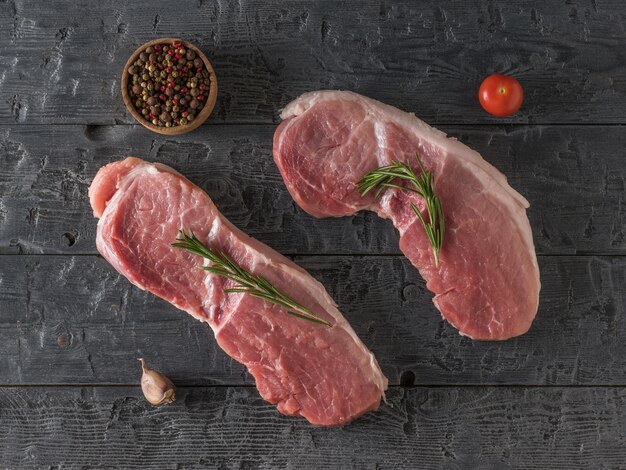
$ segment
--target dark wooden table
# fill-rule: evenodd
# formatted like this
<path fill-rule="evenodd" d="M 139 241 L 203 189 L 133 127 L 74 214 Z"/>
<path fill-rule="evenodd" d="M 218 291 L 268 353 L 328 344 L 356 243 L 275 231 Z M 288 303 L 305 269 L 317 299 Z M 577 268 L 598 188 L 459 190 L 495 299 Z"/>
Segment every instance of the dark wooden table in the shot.
<path fill-rule="evenodd" d="M 626 170 L 626 3 L 622 0 L 395 2 L 384 1 L 169 1 L 2 0 L 0 8 L 0 468 L 164 468 L 168 469 L 467 468 L 626 468 L 626 261 L 624 181 Z M 304 91 L 328 88 L 350 89 L 413 112 L 481 152 L 532 202 L 529 212 L 543 281 L 539 314 L 529 333 L 504 343 L 475 342 L 462 337 L 439 316 L 417 271 L 401 256 L 393 227 L 369 213 L 336 220 L 314 220 L 297 207 L 289 196 L 271 158 L 272 137 L 281 107 Z M 235 225 L 297 261 L 323 282 L 366 345 L 373 350 L 390 382 L 387 405 L 340 429 L 314 428 L 303 420 L 285 417 L 261 400 L 244 368 L 219 350 L 208 327 L 128 283 L 96 254 L 95 227 L 86 192 L 98 167 L 129 154 L 169 164 L 203 187 Z M 160 137 L 138 126 L 124 109 L 119 88 L 121 68 L 130 53 L 145 40 L 178 35 L 201 46 L 216 67 L 220 91 L 215 113 L 200 129 L 183 137 Z M 526 97 L 522 112 L 510 119 L 489 118 L 477 104 L 476 91 L 482 77 L 494 72 L 512 73 L 524 84 Z M 156 409 L 145 403 L 138 386 L 140 355 L 179 384 L 177 403 Z"/>

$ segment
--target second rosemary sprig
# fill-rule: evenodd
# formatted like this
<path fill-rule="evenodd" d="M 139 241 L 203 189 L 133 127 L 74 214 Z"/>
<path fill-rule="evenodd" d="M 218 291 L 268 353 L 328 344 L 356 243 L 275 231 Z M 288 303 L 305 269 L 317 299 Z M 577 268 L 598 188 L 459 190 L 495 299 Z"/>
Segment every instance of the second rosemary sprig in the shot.
<path fill-rule="evenodd" d="M 288 314 L 312 322 L 332 326 L 329 322 L 320 317 L 306 307 L 302 305 L 274 286 L 263 276 L 251 274 L 222 251 L 209 248 L 197 239 L 190 229 L 188 233 L 182 228 L 176 242 L 172 244 L 173 247 L 183 249 L 207 259 L 211 261 L 211 265 L 198 267 L 214 274 L 233 281 L 238 286 L 226 289 L 225 292 L 236 292 L 245 293 L 282 307 L 286 309 Z"/>
<path fill-rule="evenodd" d="M 420 221 L 430 242 L 436 267 L 439 267 L 439 255 L 444 239 L 445 224 L 443 211 L 440 199 L 436 195 L 432 173 L 425 169 L 417 152 L 416 155 L 417 160 L 421 173 L 418 177 L 410 166 L 401 162 L 393 161 L 391 165 L 380 167 L 367 173 L 357 184 L 362 197 L 374 189 L 377 199 L 386 188 L 394 188 L 415 193 L 425 200 L 428 218 L 427 222 L 415 204 L 411 203 L 411 207 Z M 395 181 L 399 179 L 411 182 L 413 187 L 399 185 Z"/>

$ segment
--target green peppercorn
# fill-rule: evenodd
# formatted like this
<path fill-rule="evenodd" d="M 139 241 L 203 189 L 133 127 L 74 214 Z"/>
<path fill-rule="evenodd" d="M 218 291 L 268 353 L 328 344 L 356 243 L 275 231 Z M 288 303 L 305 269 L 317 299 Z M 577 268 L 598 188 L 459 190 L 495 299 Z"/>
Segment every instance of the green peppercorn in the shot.
<path fill-rule="evenodd" d="M 154 118 L 156 119 L 152 119 L 152 124 L 154 125 L 158 125 L 158 119 Z"/>
<path fill-rule="evenodd" d="M 140 108 L 142 104 L 142 100 L 139 99 L 135 101 L 135 106 L 136 108 Z"/>
<path fill-rule="evenodd" d="M 154 50 L 155 50 L 153 46 L 148 46 L 145 51 L 145 52 L 149 54 L 154 52 Z"/>
<path fill-rule="evenodd" d="M 174 105 L 172 108 L 173 113 L 174 112 L 178 112 L 180 109 L 178 105 Z"/>
<path fill-rule="evenodd" d="M 186 125 L 188 121 L 187 120 L 186 118 L 181 118 L 179 122 L 181 126 L 182 125 Z"/>

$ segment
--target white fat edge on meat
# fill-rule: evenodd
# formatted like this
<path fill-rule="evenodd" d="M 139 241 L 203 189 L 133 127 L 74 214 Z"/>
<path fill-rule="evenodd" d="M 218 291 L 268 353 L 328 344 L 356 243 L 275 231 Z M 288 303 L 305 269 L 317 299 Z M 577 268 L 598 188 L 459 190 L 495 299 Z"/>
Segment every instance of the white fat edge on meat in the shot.
<path fill-rule="evenodd" d="M 519 233 L 528 250 L 529 255 L 535 268 L 535 279 L 540 287 L 539 272 L 531 229 L 525 210 L 529 205 L 528 201 L 508 184 L 504 175 L 492 165 L 482 158 L 480 154 L 454 138 L 450 138 L 443 132 L 432 127 L 412 114 L 370 98 L 348 91 L 342 91 L 322 90 L 305 93 L 287 105 L 280 114 L 282 119 L 299 116 L 315 104 L 322 101 L 334 99 L 347 99 L 366 103 L 368 107 L 381 108 L 385 111 L 384 121 L 390 119 L 402 127 L 407 126 L 421 138 L 440 147 L 447 157 L 455 158 L 463 164 L 469 166 L 471 171 L 482 181 L 485 188 L 495 183 L 499 184 L 497 189 L 502 189 L 506 191 L 491 191 L 511 212 L 517 225 Z"/>
<path fill-rule="evenodd" d="M 381 108 L 386 112 L 385 119 L 391 118 L 395 123 L 402 126 L 410 125 L 413 132 L 417 131 L 418 135 L 428 141 L 435 144 L 462 159 L 473 161 L 501 184 L 503 188 L 523 206 L 528 207 L 528 201 L 520 194 L 508 185 L 506 178 L 499 170 L 482 158 L 480 154 L 454 138 L 449 137 L 441 130 L 434 128 L 415 116 L 415 114 L 403 111 L 398 108 L 350 91 L 321 90 L 305 93 L 287 105 L 281 112 L 281 119 L 285 119 L 303 114 L 307 110 L 318 102 L 333 99 L 347 99 L 352 101 L 363 102 L 374 108 Z"/>
<path fill-rule="evenodd" d="M 224 226 L 229 228 L 233 236 L 240 238 L 248 253 L 255 261 L 253 268 L 259 266 L 273 267 L 280 270 L 292 279 L 312 297 L 316 299 L 325 310 L 332 316 L 335 321 L 334 327 L 339 327 L 346 331 L 363 352 L 369 356 L 369 365 L 375 378 L 374 382 L 381 392 L 384 400 L 387 401 L 384 392 L 387 388 L 388 381 L 382 372 L 372 352 L 363 344 L 345 318 L 338 309 L 334 301 L 321 283 L 314 278 L 307 272 L 287 258 L 255 239 L 242 232 L 227 219 L 220 217 Z M 268 257 L 253 245 L 271 250 L 273 257 Z"/>

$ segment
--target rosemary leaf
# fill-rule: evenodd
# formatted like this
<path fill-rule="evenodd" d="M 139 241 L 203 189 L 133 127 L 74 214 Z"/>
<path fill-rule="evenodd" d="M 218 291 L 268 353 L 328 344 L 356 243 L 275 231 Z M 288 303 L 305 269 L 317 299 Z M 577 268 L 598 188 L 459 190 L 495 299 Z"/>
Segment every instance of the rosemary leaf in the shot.
<path fill-rule="evenodd" d="M 302 305 L 274 286 L 263 276 L 256 276 L 246 271 L 224 252 L 220 250 L 212 250 L 197 239 L 190 229 L 188 233 L 182 228 L 176 241 L 172 246 L 176 248 L 184 249 L 188 251 L 211 261 L 212 265 L 208 266 L 198 266 L 202 269 L 235 282 L 237 287 L 223 289 L 228 293 L 245 293 L 279 306 L 285 308 L 288 314 L 312 322 L 331 327 L 331 323 L 321 318 L 309 309 Z"/>
<path fill-rule="evenodd" d="M 386 188 L 393 188 L 416 193 L 425 200 L 428 217 L 427 222 L 417 207 L 413 204 L 410 205 L 423 227 L 431 246 L 436 267 L 439 268 L 439 254 L 444 241 L 445 222 L 443 210 L 440 200 L 435 193 L 434 182 L 431 172 L 425 170 L 418 153 L 416 153 L 417 161 L 422 174 L 418 177 L 411 167 L 395 160 L 391 165 L 380 167 L 367 173 L 356 185 L 362 197 L 374 190 L 375 198 L 379 197 Z M 408 181 L 415 187 L 406 187 L 393 182 L 397 179 Z"/>

